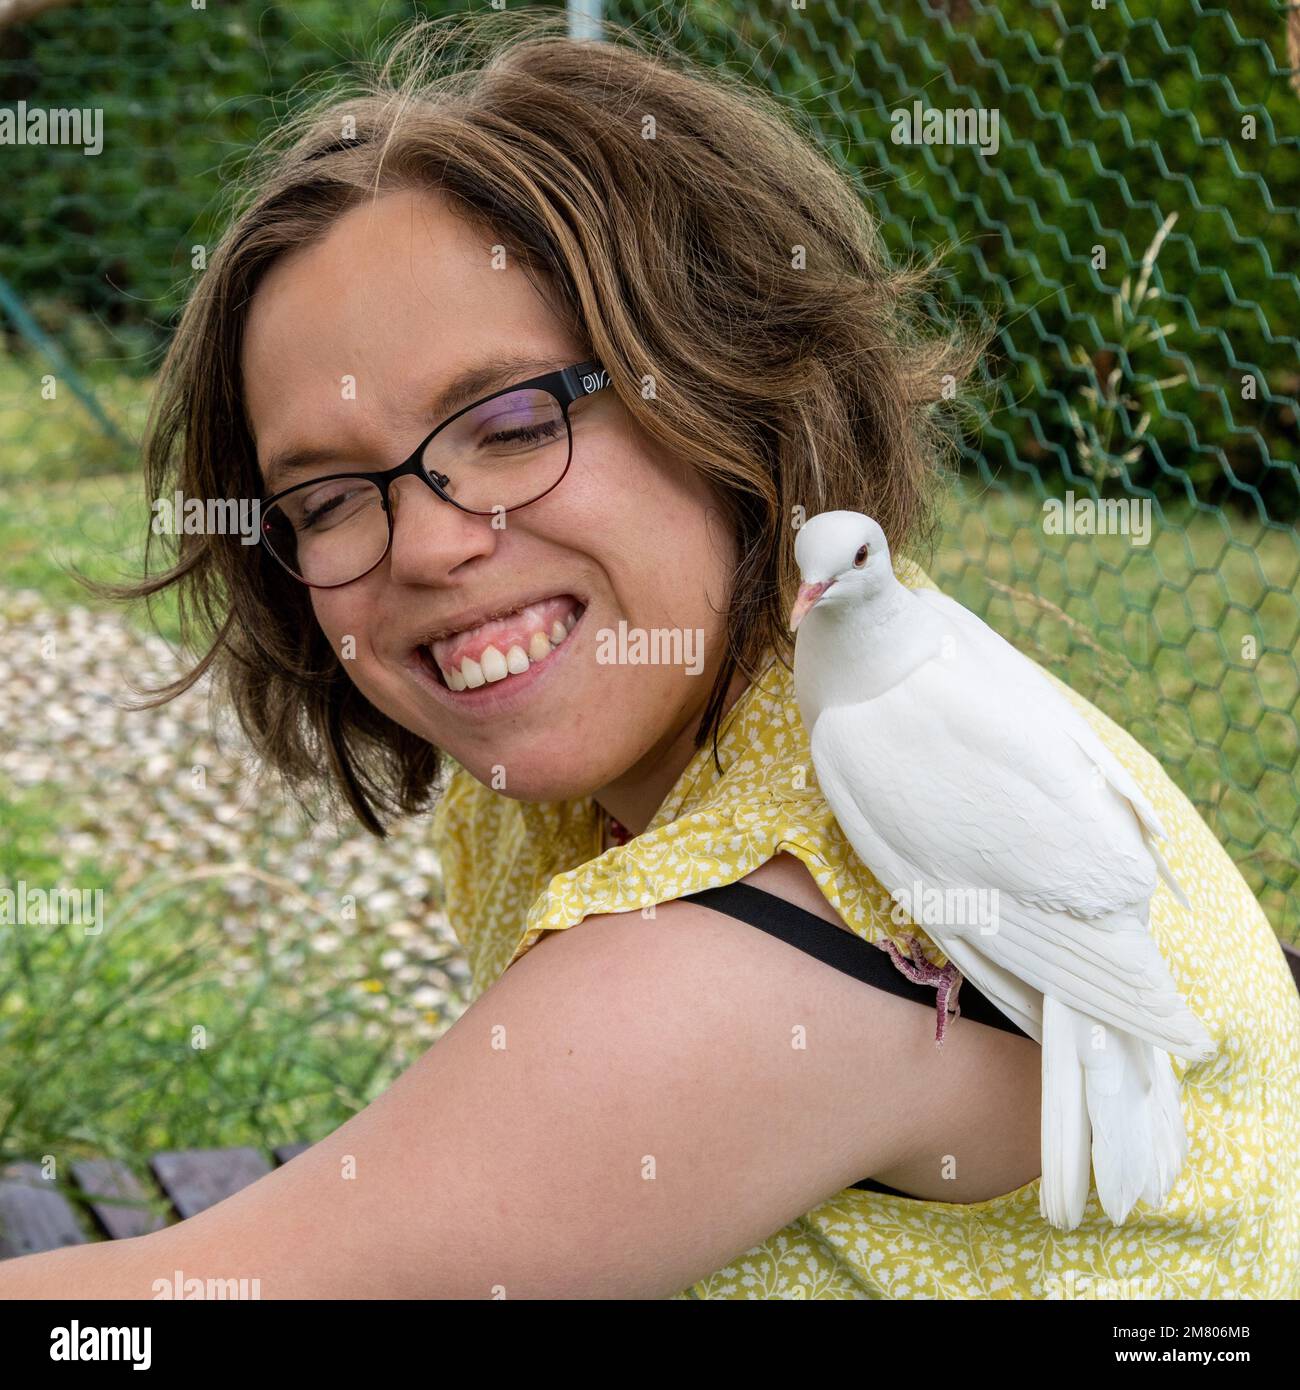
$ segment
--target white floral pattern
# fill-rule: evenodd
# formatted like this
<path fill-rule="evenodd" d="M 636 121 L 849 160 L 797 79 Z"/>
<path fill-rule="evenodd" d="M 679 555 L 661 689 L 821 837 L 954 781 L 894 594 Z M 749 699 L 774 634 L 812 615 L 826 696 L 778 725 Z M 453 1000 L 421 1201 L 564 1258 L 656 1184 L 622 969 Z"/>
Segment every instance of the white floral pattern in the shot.
<path fill-rule="evenodd" d="M 1162 884 L 1151 904 L 1151 929 L 1183 995 L 1219 1045 L 1215 1057 L 1192 1067 L 1175 1057 L 1190 1145 L 1187 1164 L 1162 1210 L 1140 1204 L 1123 1228 L 1111 1225 L 1092 1190 L 1081 1226 L 1067 1233 L 1054 1230 L 1039 1216 L 1038 1179 L 1002 1196 L 970 1204 L 915 1200 L 850 1187 L 675 1298 L 1296 1298 L 1300 1293 L 1300 1000 L 1272 929 L 1244 880 L 1195 809 L 1150 754 L 1096 708 L 1061 686 L 1143 789 L 1170 834 L 1162 849 L 1193 905 L 1183 910 Z M 635 910 L 742 878 L 783 849 L 803 860 L 828 901 L 855 932 L 874 943 L 887 935 L 904 950 L 913 931 L 935 965 L 947 958 L 919 928 L 892 924 L 884 891 L 855 856 L 819 792 L 789 670 L 774 661 L 731 709 L 719 740 L 720 776 L 709 744 L 697 751 L 643 834 L 602 853 L 599 810 L 590 798 L 566 803 L 522 803 L 489 789 L 458 767 L 434 810 L 433 831 L 442 864 L 448 916 L 469 958 L 475 996 L 487 988 L 546 932 L 568 929 L 590 915 Z M 906 584 L 934 587 L 919 568 L 902 564 L 898 571 Z"/>

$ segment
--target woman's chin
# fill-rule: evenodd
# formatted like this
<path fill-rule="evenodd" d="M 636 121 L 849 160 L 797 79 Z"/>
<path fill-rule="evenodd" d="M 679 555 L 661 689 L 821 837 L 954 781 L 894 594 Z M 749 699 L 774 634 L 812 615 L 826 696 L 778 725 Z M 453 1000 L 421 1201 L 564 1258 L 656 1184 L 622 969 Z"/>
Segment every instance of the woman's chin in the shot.
<path fill-rule="evenodd" d="M 445 751 L 483 785 L 513 799 L 531 803 L 578 800 L 590 795 L 614 778 L 614 772 L 603 778 L 588 763 L 588 749 L 570 759 L 554 756 L 539 759 L 531 755 L 512 756 L 506 751 L 493 762 L 484 762 L 480 757 L 461 759 L 451 747 L 443 747 Z"/>

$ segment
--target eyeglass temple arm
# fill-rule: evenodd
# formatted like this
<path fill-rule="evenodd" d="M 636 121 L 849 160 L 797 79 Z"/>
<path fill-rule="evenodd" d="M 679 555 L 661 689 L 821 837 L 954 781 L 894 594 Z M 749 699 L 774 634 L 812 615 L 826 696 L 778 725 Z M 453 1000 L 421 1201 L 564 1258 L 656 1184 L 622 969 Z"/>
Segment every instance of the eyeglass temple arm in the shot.
<path fill-rule="evenodd" d="M 562 370 L 561 375 L 572 401 L 603 389 L 610 385 L 610 375 L 598 361 L 593 360 Z"/>

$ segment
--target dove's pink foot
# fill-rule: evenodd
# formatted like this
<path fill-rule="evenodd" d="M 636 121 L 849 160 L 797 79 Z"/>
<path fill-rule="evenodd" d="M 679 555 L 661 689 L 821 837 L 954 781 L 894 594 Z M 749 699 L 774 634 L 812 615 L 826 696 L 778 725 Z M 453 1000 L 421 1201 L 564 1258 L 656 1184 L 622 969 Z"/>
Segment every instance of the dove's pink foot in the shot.
<path fill-rule="evenodd" d="M 903 955 L 892 941 L 887 940 L 880 944 L 888 950 L 895 965 L 908 978 L 916 983 L 937 986 L 936 1005 L 937 1015 L 936 1030 L 936 1045 L 941 1046 L 944 1041 L 950 1000 L 955 1005 L 957 992 L 963 977 L 951 961 L 943 967 L 937 967 L 927 960 L 916 936 L 908 936 L 912 959 Z M 959 1009 L 954 1008 L 954 1014 L 959 1016 Z"/>

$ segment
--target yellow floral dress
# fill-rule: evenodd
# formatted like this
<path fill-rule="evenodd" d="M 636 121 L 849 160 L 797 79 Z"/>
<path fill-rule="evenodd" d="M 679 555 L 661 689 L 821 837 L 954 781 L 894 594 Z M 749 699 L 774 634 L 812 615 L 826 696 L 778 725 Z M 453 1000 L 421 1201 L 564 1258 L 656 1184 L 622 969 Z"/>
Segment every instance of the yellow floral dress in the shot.
<path fill-rule="evenodd" d="M 1091 1190 L 1082 1223 L 1070 1233 L 1054 1230 L 1039 1216 L 1039 1178 L 999 1197 L 967 1204 L 905 1198 L 852 1187 L 837 1194 L 674 1298 L 993 1299 L 1138 1298 L 1296 1298 L 1300 1288 L 1300 1000 L 1272 929 L 1240 874 L 1191 804 L 1146 751 L 1095 707 L 1062 686 L 1149 798 L 1170 836 L 1161 848 L 1193 904 L 1189 912 L 1162 885 L 1151 902 L 1151 928 L 1182 994 L 1219 1044 L 1215 1057 L 1193 1066 L 1175 1057 L 1189 1139 L 1188 1161 L 1161 1211 L 1140 1203 L 1124 1227 L 1112 1226 Z M 532 804 L 511 800 L 456 768 L 433 814 L 449 919 L 469 958 L 475 996 L 487 988 L 546 932 L 564 930 L 590 915 L 632 911 L 741 878 L 783 849 L 801 859 L 844 922 L 872 943 L 889 937 L 906 953 L 912 932 L 936 966 L 947 958 L 919 927 L 894 925 L 883 890 L 850 849 L 817 787 L 790 671 L 775 660 L 730 710 L 718 743 L 723 772 L 717 773 L 711 741 L 694 755 L 645 831 L 629 843 L 602 851 L 602 817 L 593 800 Z M 904 583 L 933 587 L 921 570 L 899 565 Z"/>

